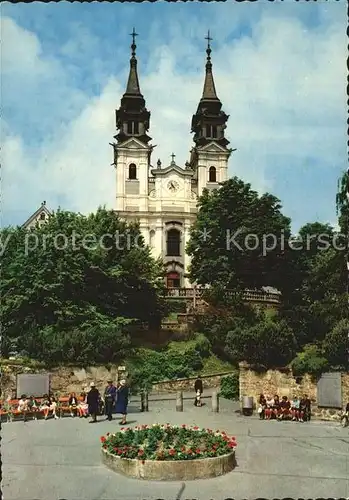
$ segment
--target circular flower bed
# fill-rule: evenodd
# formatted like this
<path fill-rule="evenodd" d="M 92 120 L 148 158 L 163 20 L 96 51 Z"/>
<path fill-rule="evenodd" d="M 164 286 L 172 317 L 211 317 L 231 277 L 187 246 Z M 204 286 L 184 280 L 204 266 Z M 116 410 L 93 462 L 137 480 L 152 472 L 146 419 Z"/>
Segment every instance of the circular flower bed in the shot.
<path fill-rule="evenodd" d="M 212 458 L 232 454 L 237 446 L 235 437 L 228 436 L 225 432 L 196 427 L 189 427 L 185 425 L 177 426 L 155 424 L 151 426 L 144 425 L 133 428 L 122 428 L 119 432 L 101 437 L 102 449 L 109 454 L 124 459 L 136 459 L 142 461 L 179 461 Z"/>

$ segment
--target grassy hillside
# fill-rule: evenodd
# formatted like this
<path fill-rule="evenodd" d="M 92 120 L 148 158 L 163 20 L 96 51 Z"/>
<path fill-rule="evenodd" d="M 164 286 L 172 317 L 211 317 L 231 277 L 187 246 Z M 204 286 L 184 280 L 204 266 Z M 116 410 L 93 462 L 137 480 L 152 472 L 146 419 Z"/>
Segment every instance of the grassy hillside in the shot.
<path fill-rule="evenodd" d="M 126 360 L 125 363 L 130 374 L 133 386 L 140 388 L 143 387 L 150 387 L 152 383 L 163 380 L 190 377 L 198 374 L 207 375 L 233 370 L 237 367 L 228 362 L 220 360 L 217 356 L 212 353 L 210 343 L 204 335 L 200 334 L 194 334 L 190 340 L 180 341 L 171 341 L 165 346 L 155 349 L 140 347 L 135 350 L 133 356 Z"/>

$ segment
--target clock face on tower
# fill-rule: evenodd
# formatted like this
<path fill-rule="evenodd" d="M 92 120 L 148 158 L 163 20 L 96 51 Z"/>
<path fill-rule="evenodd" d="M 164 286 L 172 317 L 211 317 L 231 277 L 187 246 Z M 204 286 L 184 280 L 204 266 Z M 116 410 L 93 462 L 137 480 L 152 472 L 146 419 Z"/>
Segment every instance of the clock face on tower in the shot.
<path fill-rule="evenodd" d="M 174 192 L 178 191 L 179 187 L 178 181 L 172 180 L 168 182 L 167 187 L 169 191 L 174 193 Z"/>

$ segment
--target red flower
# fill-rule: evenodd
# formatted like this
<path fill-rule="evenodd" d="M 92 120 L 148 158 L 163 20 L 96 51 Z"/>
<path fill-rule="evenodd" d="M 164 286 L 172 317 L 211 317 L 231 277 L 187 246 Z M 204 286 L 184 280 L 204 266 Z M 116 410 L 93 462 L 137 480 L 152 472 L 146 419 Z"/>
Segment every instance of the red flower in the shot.
<path fill-rule="evenodd" d="M 100 439 L 100 440 L 103 444 L 106 440 L 105 436 L 101 436 Z"/>
<path fill-rule="evenodd" d="M 175 455 L 176 451 L 174 449 L 170 449 L 169 452 L 169 453 L 171 456 Z"/>
<path fill-rule="evenodd" d="M 198 447 L 198 449 L 196 449 L 196 453 L 199 454 L 201 453 L 201 451 Z"/>
<path fill-rule="evenodd" d="M 184 424 L 182 424 L 182 428 L 186 428 L 186 425 Z"/>
<path fill-rule="evenodd" d="M 144 454 L 144 450 L 140 449 L 138 452 L 138 456 L 139 454 L 140 456 Z"/>
<path fill-rule="evenodd" d="M 197 426 L 193 427 L 193 430 L 198 430 L 199 428 L 200 427 Z"/>
<path fill-rule="evenodd" d="M 231 437 L 232 442 L 233 441 L 236 441 L 236 437 Z"/>

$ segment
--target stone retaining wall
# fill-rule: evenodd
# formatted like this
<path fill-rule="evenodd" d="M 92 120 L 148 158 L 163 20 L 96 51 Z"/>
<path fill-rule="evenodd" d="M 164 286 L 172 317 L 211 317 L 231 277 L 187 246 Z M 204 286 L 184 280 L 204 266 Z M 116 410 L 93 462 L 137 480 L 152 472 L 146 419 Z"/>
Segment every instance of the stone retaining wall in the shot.
<path fill-rule="evenodd" d="M 103 390 L 107 384 L 108 379 L 112 379 L 116 383 L 118 379 L 118 365 L 111 365 L 109 369 L 104 366 L 96 366 L 83 368 L 69 367 L 62 366 L 50 369 L 25 366 L 10 363 L 1 365 L 1 390 L 4 395 L 13 395 L 16 391 L 16 385 L 17 375 L 23 373 L 33 374 L 46 373 L 50 373 L 50 388 L 52 393 L 59 394 L 67 394 L 71 392 L 80 392 L 89 386 L 93 380 L 99 390 Z"/>
<path fill-rule="evenodd" d="M 160 393 L 162 392 L 193 391 L 194 387 L 195 381 L 197 377 L 191 377 L 191 378 L 172 380 L 167 380 L 156 383 L 152 385 L 152 391 Z M 215 388 L 220 387 L 221 379 L 232 374 L 237 372 L 230 371 L 217 374 L 201 376 L 202 381 L 204 389 Z"/>
<path fill-rule="evenodd" d="M 239 392 L 241 400 L 243 396 L 253 396 L 255 404 L 258 399 L 260 394 L 271 395 L 278 394 L 280 398 L 283 396 L 290 398 L 294 395 L 302 395 L 307 394 L 312 402 L 312 413 L 314 417 L 326 420 L 339 420 L 340 409 L 334 408 L 321 408 L 317 406 L 317 384 L 309 374 L 302 376 L 299 380 L 293 376 L 292 371 L 287 368 L 280 370 L 269 370 L 265 372 L 257 372 L 253 370 L 245 363 L 240 363 Z M 344 407 L 349 400 L 349 373 L 341 373 L 342 387 L 342 406 Z"/>

